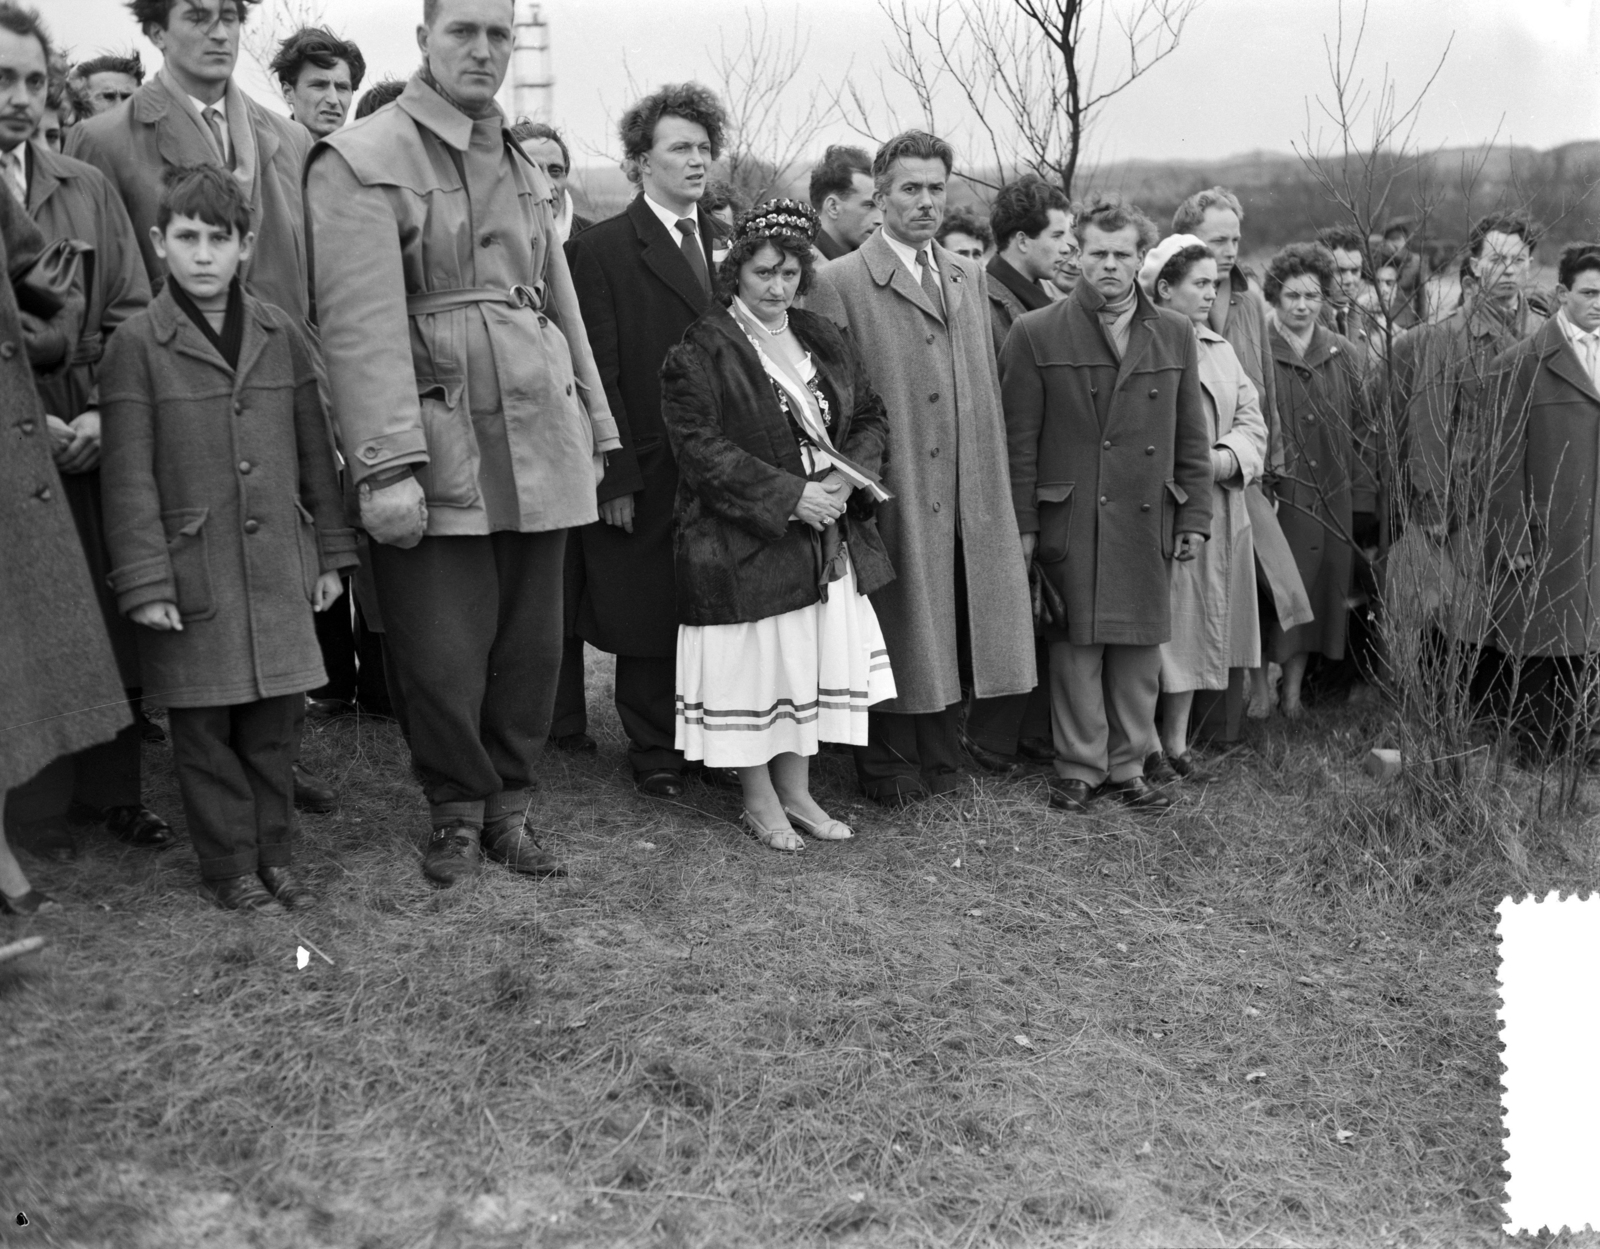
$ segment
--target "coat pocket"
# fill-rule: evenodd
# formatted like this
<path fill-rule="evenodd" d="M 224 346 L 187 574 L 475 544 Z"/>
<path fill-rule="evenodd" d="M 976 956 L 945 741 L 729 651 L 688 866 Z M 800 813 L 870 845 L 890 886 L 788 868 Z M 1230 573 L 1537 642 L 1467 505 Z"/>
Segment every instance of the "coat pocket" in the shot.
<path fill-rule="evenodd" d="M 1176 524 L 1176 515 L 1178 507 L 1187 502 L 1188 498 L 1186 491 L 1173 480 L 1167 480 L 1164 484 L 1162 503 L 1161 541 L 1163 558 L 1170 560 L 1175 554 Z"/>
<path fill-rule="evenodd" d="M 320 546 L 313 515 L 296 499 L 295 506 L 299 522 L 297 528 L 304 589 L 308 601 L 314 603 L 316 585 L 321 573 L 321 563 Z"/>
<path fill-rule="evenodd" d="M 1074 482 L 1041 484 L 1035 488 L 1040 527 L 1036 559 L 1041 563 L 1055 563 L 1065 558 L 1069 546 L 1072 517 Z"/>
<path fill-rule="evenodd" d="M 184 508 L 164 512 L 161 517 L 166 536 L 168 558 L 172 571 L 175 597 L 180 619 L 186 622 L 211 619 L 217 612 L 212 582 L 205 522 L 208 516 L 208 508 Z"/>
<path fill-rule="evenodd" d="M 431 462 L 416 473 L 428 504 L 450 507 L 473 507 L 481 502 L 477 479 L 479 458 L 473 425 L 462 401 L 464 391 L 460 381 L 436 382 L 426 385 L 419 394 L 420 414 Z"/>

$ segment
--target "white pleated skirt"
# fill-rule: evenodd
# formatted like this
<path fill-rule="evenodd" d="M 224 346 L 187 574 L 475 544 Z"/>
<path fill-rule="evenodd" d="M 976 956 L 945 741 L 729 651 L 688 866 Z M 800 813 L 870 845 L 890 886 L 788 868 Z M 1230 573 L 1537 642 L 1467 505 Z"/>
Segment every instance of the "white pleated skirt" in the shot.
<path fill-rule="evenodd" d="M 866 745 L 869 705 L 895 697 L 895 685 L 880 625 L 868 598 L 858 593 L 853 568 L 848 562 L 845 576 L 830 584 L 827 601 L 757 621 L 728 625 L 680 626 L 677 639 L 675 745 L 687 759 L 715 767 L 746 767 L 763 765 L 782 752 L 815 755 L 820 741 Z"/>

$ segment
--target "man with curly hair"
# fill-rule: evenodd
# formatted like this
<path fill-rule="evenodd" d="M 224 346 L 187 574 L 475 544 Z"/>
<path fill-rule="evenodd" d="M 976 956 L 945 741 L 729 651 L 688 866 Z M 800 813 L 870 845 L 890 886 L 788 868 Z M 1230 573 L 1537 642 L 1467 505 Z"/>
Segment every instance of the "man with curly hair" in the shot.
<path fill-rule="evenodd" d="M 366 63 L 357 44 L 342 39 L 324 27 L 304 27 L 284 38 L 269 68 L 278 79 L 291 116 L 320 140 L 345 124 L 354 94 L 365 75 Z"/>
<path fill-rule="evenodd" d="M 96 116 L 112 110 L 135 93 L 145 78 L 141 57 L 136 50 L 127 54 L 106 53 L 73 66 L 69 78 L 69 83 L 82 110 L 82 117 Z"/>
<path fill-rule="evenodd" d="M 642 792 L 669 799 L 682 794 L 685 763 L 675 746 L 674 685 L 677 624 L 672 532 L 678 473 L 661 414 L 660 368 L 667 352 L 714 299 L 712 252 L 725 230 L 701 205 L 728 123 L 717 95 L 698 83 L 666 85 L 627 109 L 619 126 L 626 171 L 640 192 L 622 213 L 575 236 L 567 245 L 580 304 L 609 406 L 621 433 L 622 447 L 610 455 L 599 491 L 600 521 L 574 532 L 568 574 L 570 630 L 552 735 L 559 747 L 592 751 L 583 698 L 583 642 L 616 655 L 615 701 L 629 744 L 630 764 Z"/>
<path fill-rule="evenodd" d="M 302 127 L 254 102 L 234 80 L 240 34 L 252 0 L 130 0 L 129 8 L 145 35 L 163 54 L 163 66 L 128 99 L 110 110 L 73 126 L 68 141 L 69 154 L 98 168 L 118 191 L 134 225 L 152 288 L 160 289 L 166 270 L 151 241 L 166 169 L 210 162 L 232 171 L 251 205 L 256 247 L 241 271 L 245 290 L 303 320 L 308 308 L 301 174 L 312 136 Z"/>

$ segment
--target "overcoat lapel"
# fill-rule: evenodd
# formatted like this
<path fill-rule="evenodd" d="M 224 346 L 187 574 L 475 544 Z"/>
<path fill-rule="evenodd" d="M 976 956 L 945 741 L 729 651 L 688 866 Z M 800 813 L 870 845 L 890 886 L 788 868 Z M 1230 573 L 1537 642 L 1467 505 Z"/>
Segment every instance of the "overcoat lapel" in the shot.
<path fill-rule="evenodd" d="M 1141 291 L 1137 295 L 1137 303 L 1130 328 L 1128 345 L 1119 364 L 1116 387 L 1119 391 L 1143 361 L 1150 349 L 1154 337 L 1149 323 L 1159 319 Z M 1105 326 L 1101 324 L 1102 333 L 1106 333 Z M 1096 315 L 1096 323 L 1101 319 Z"/>
<path fill-rule="evenodd" d="M 881 229 L 870 236 L 860 249 L 870 274 L 879 286 L 889 286 L 928 315 L 941 322 L 945 319 L 939 310 L 935 309 L 919 283 L 913 280 L 909 272 L 887 243 Z M 941 263 L 940 269 L 942 281 L 947 267 Z"/>
<path fill-rule="evenodd" d="M 60 186 L 61 182 L 48 150 L 37 144 L 32 144 L 28 153 L 31 166 L 28 193 L 28 211 L 30 216 L 37 218 L 38 213 Z"/>
<path fill-rule="evenodd" d="M 154 125 L 156 130 L 158 151 L 167 165 L 174 166 L 217 163 L 217 155 L 212 141 L 185 100 L 180 100 L 163 72 L 158 72 L 148 85 L 149 96 L 136 97 L 144 107 L 138 109 L 140 119 Z"/>
<path fill-rule="evenodd" d="M 1577 388 L 1593 403 L 1600 406 L 1600 393 L 1596 389 L 1592 378 L 1577 355 L 1576 350 L 1559 325 L 1552 319 L 1545 363 L 1551 373 Z"/>
<path fill-rule="evenodd" d="M 648 268 L 698 315 L 704 311 L 709 299 L 683 255 L 679 244 L 671 238 L 664 226 L 644 203 L 642 195 L 635 198 L 628 207 L 627 214 L 634 225 L 643 246 L 642 258 Z M 704 248 L 707 237 L 703 215 L 699 215 L 699 235 Z M 708 273 L 713 270 L 708 252 L 706 261 Z"/>
<path fill-rule="evenodd" d="M 935 243 L 935 258 L 938 264 L 941 284 L 945 307 L 949 320 L 954 321 L 955 315 L 963 301 L 963 290 L 966 285 L 964 272 L 952 253 Z"/>

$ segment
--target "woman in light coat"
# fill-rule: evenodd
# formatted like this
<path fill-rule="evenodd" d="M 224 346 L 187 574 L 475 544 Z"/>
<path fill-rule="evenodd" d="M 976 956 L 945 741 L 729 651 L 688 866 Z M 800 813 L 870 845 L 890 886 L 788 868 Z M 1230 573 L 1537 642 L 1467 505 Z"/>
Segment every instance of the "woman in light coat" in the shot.
<path fill-rule="evenodd" d="M 1217 266 L 1205 244 L 1192 235 L 1172 235 L 1149 251 L 1139 281 L 1155 303 L 1191 318 L 1199 340 L 1199 375 L 1211 439 L 1212 493 L 1211 537 L 1195 560 L 1170 564 L 1172 639 L 1161 646 L 1161 738 L 1167 769 L 1184 778 L 1195 772 L 1186 737 L 1195 690 L 1226 690 L 1231 668 L 1252 669 L 1259 666 L 1261 643 L 1256 597 L 1252 530 L 1244 492 L 1263 472 L 1269 436 L 1256 389 L 1228 341 L 1209 326 L 1208 315 L 1218 292 Z"/>

